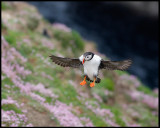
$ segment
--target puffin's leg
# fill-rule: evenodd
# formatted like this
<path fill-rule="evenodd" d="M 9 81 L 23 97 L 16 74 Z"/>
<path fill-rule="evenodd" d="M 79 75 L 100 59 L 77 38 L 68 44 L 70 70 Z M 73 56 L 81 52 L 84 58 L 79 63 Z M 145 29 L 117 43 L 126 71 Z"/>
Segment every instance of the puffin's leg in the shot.
<path fill-rule="evenodd" d="M 86 77 L 85 75 L 84 79 L 80 84 L 81 86 L 82 84 L 82 86 L 86 84 Z"/>
<path fill-rule="evenodd" d="M 94 76 L 94 80 L 91 84 L 90 82 L 90 87 L 94 87 L 95 86 L 96 76 Z"/>

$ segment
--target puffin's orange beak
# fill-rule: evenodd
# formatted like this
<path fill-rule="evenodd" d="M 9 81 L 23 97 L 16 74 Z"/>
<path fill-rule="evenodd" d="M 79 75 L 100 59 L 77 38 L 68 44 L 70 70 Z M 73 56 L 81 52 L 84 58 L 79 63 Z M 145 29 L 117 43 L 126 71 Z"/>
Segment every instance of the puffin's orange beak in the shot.
<path fill-rule="evenodd" d="M 85 60 L 85 58 L 83 58 L 82 64 L 84 64 Z"/>

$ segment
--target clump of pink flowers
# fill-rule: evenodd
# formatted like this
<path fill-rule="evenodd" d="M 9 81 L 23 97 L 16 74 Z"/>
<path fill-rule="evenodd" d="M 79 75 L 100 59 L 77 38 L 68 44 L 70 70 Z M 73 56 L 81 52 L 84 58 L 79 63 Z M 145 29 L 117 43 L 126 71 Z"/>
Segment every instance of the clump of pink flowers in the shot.
<path fill-rule="evenodd" d="M 97 103 L 96 102 L 96 107 L 95 107 L 92 105 L 87 101 L 86 100 L 85 105 L 86 107 L 92 111 L 97 115 L 103 119 L 101 120 L 103 120 L 108 124 L 112 126 L 118 126 L 114 121 L 113 116 L 114 118 L 114 114 L 109 110 L 111 109 L 104 109 L 100 108 L 99 104 Z"/>
<path fill-rule="evenodd" d="M 23 114 L 14 113 L 16 112 L 12 110 L 8 111 L 1 110 L 1 117 L 2 121 L 1 119 L 2 123 L 2 126 L 5 127 L 9 126 L 12 127 L 16 127 L 20 126 L 25 127 L 32 127 L 34 126 L 30 123 L 28 123 L 28 121 L 27 117 Z"/>
<path fill-rule="evenodd" d="M 103 102 L 102 98 L 98 95 L 99 94 L 93 93 L 94 98 L 98 100 L 98 101 L 102 103 Z"/>
<path fill-rule="evenodd" d="M 30 93 L 30 95 L 32 98 L 33 99 L 39 102 L 45 102 L 46 99 L 34 93 Z"/>
<path fill-rule="evenodd" d="M 44 72 L 41 73 L 42 77 L 44 77 L 48 79 L 53 80 L 53 77 L 49 75 L 48 75 Z"/>
<path fill-rule="evenodd" d="M 14 100 L 10 97 L 6 98 L 8 99 L 2 99 L 1 104 L 1 105 L 8 104 L 14 104 L 19 108 L 20 107 L 18 103 L 16 103 L 18 102 Z"/>
<path fill-rule="evenodd" d="M 124 117 L 121 119 L 125 122 L 126 126 L 131 127 L 140 127 L 140 125 L 138 124 L 133 123 L 129 123 L 127 119 Z"/>
<path fill-rule="evenodd" d="M 26 45 L 31 46 L 31 41 L 29 39 L 25 38 L 24 40 L 23 38 L 23 43 L 28 44 Z"/>
<path fill-rule="evenodd" d="M 89 118 L 85 117 L 80 117 L 81 122 L 85 123 L 84 124 L 84 126 L 89 127 L 93 127 L 94 126 Z"/>
<path fill-rule="evenodd" d="M 43 38 L 41 42 L 42 42 L 42 45 L 50 49 L 53 49 L 54 47 L 54 46 L 53 42 L 48 41 L 47 39 Z"/>
<path fill-rule="evenodd" d="M 158 109 L 158 104 L 159 102 L 158 97 L 156 97 L 149 95 L 145 94 L 142 92 L 136 90 L 128 92 L 128 94 L 132 99 L 132 100 L 136 101 L 140 101 L 147 105 L 149 107 L 153 109 Z"/>
<path fill-rule="evenodd" d="M 159 92 L 158 88 L 156 88 L 152 91 L 154 91 L 154 93 L 158 94 Z"/>
<path fill-rule="evenodd" d="M 71 32 L 71 29 L 65 25 L 61 23 L 53 23 L 53 27 L 57 29 L 62 30 L 66 32 Z"/>
<path fill-rule="evenodd" d="M 136 77 L 137 76 L 131 75 L 123 74 L 125 75 L 121 75 L 120 77 L 120 81 L 121 81 L 127 84 L 132 84 L 136 87 L 140 86 L 141 83 L 139 81 Z"/>
<path fill-rule="evenodd" d="M 117 124 L 112 120 L 108 118 L 105 119 L 108 125 L 109 124 L 111 126 L 115 127 L 119 127 L 119 125 Z"/>
<path fill-rule="evenodd" d="M 26 126 L 31 127 L 32 125 L 33 124 L 28 124 L 28 119 L 23 112 L 23 114 L 16 113 L 16 112 L 12 110 L 6 111 L 5 112 L 2 108 L 1 110 L 2 126 L 8 126 L 13 127 L 24 126 L 28 127 Z M 21 104 L 19 105 L 17 101 L 12 99 L 13 98 L 9 97 L 6 99 L 2 99 L 1 104 L 3 105 L 1 106 L 6 105 L 12 104 L 16 105 L 17 108 L 19 108 L 23 106 L 23 104 Z"/>
<path fill-rule="evenodd" d="M 69 126 L 67 127 L 72 126 L 83 126 L 83 125 L 78 117 L 74 115 L 71 111 L 72 107 L 68 106 L 65 104 L 59 101 L 56 101 L 54 106 L 52 105 L 47 104 L 49 103 L 43 103 L 44 107 L 48 109 L 50 112 L 54 114 L 54 115 L 58 120 L 61 126 Z"/>

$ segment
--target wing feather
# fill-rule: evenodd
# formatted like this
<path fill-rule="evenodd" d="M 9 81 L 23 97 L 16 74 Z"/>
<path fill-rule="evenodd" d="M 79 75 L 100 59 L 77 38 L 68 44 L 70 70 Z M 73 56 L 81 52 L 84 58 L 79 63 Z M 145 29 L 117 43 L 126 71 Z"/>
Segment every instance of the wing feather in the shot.
<path fill-rule="evenodd" d="M 68 67 L 79 68 L 82 66 L 82 62 L 78 59 L 74 59 L 68 58 L 59 57 L 52 55 L 50 56 L 49 56 L 54 63 L 64 67 Z"/>
<path fill-rule="evenodd" d="M 115 70 L 124 70 L 128 69 L 131 64 L 132 64 L 132 60 L 128 59 L 129 60 L 119 61 L 105 61 L 103 60 L 101 61 L 99 69 Z"/>

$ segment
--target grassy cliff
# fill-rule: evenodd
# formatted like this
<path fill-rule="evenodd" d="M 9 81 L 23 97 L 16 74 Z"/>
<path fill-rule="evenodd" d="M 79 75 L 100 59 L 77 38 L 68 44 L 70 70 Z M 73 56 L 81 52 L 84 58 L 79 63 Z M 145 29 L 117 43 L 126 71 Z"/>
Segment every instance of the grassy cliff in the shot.
<path fill-rule="evenodd" d="M 48 56 L 52 54 L 59 56 L 71 57 L 75 58 L 87 51 L 94 51 L 95 53 L 101 55 L 104 59 L 108 59 L 96 51 L 96 46 L 92 43 L 85 41 L 77 32 L 72 30 L 64 25 L 56 23 L 52 25 L 41 16 L 35 7 L 22 2 L 1 2 L 2 17 L 1 28 L 2 33 L 1 38 L 2 43 L 1 45 L 2 49 L 1 63 L 2 61 L 1 74 L 2 83 L 1 86 L 1 108 L 2 126 L 83 126 L 158 126 L 158 91 L 153 91 L 143 85 L 137 77 L 126 72 L 118 71 L 103 71 L 100 74 L 102 81 L 93 88 L 89 88 L 89 83 L 83 87 L 78 84 L 83 80 L 83 71 L 79 71 L 78 69 L 64 68 L 52 63 Z"/>

